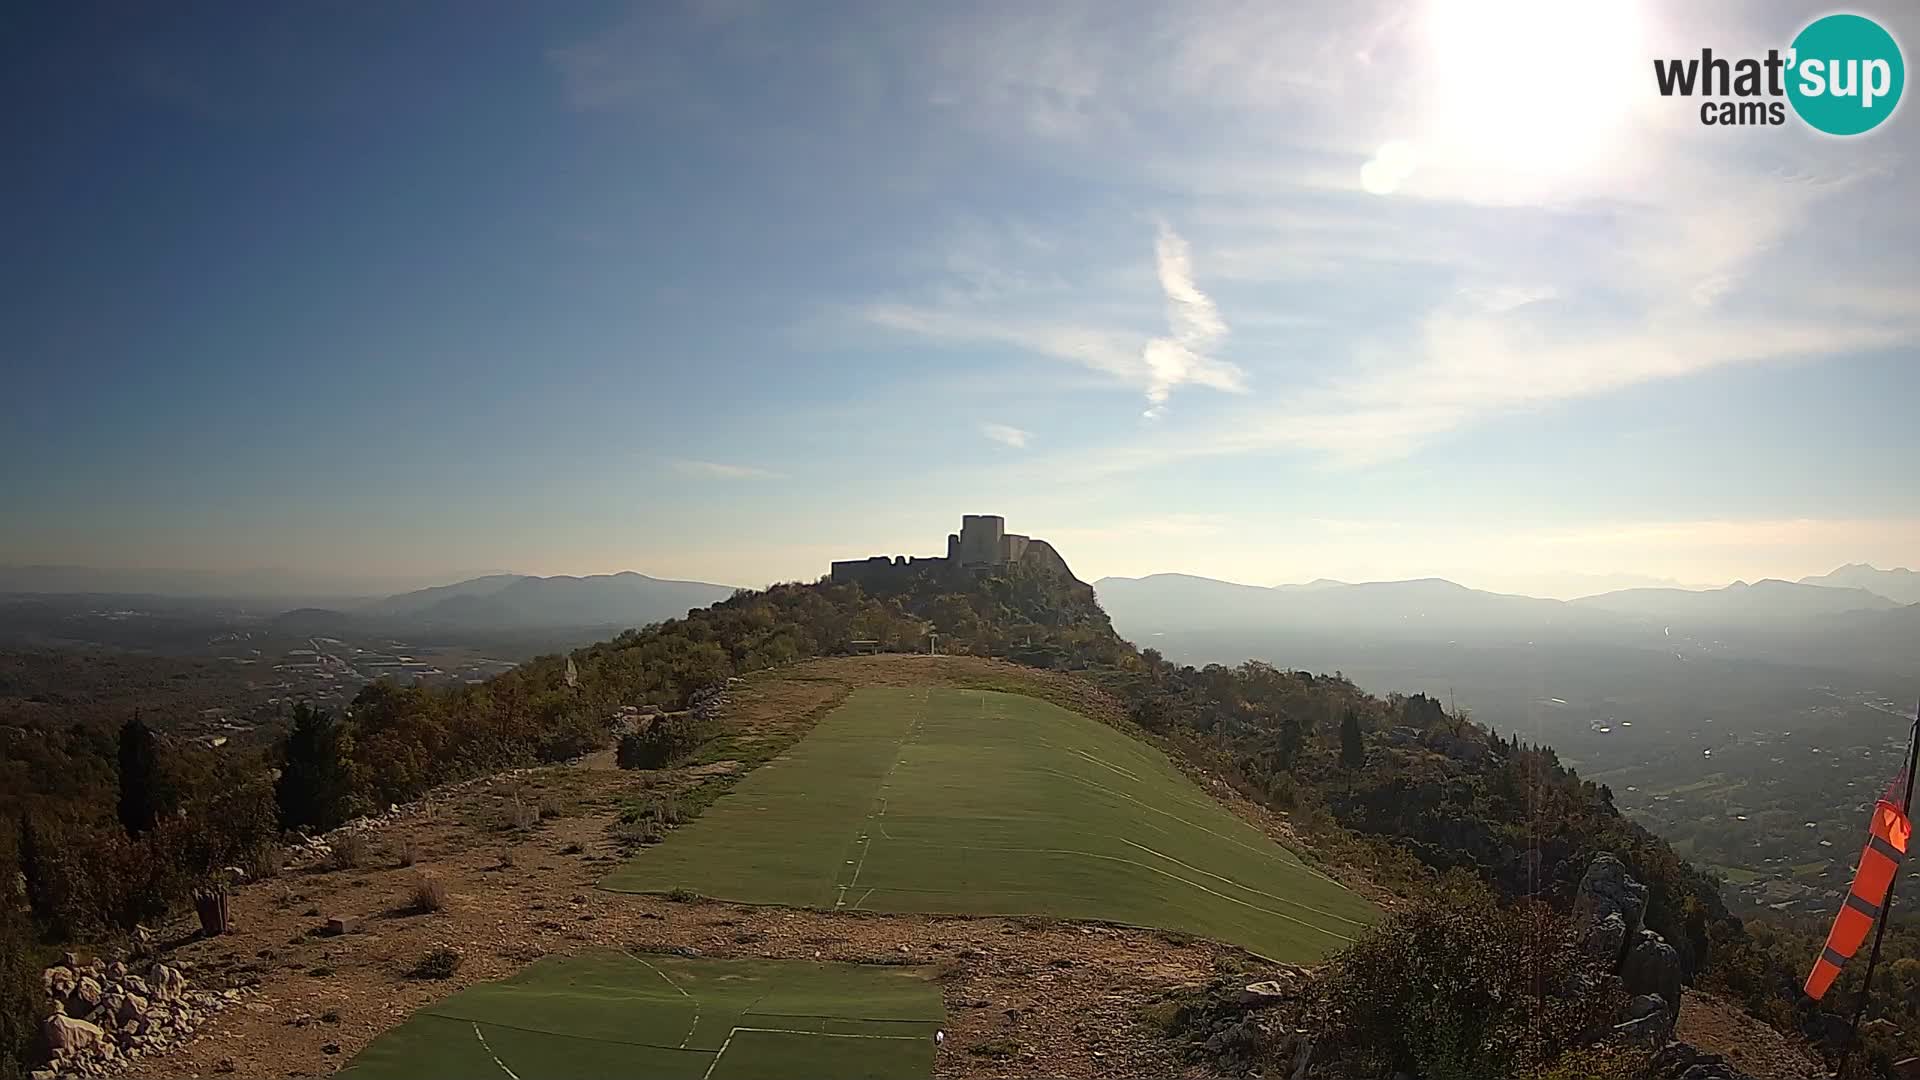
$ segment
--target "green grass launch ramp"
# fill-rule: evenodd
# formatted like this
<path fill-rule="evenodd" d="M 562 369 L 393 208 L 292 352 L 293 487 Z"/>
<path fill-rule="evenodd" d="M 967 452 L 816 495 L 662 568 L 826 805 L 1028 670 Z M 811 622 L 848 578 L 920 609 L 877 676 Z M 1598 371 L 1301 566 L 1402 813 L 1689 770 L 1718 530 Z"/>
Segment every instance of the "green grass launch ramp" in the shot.
<path fill-rule="evenodd" d="M 1183 931 L 1235 944 L 1279 961 L 1312 962 L 1347 943 L 1377 916 L 1370 903 L 1318 872 L 1206 795 L 1155 749 L 1108 726 L 1036 699 L 998 692 L 932 688 L 870 688 L 856 691 L 786 755 L 756 770 L 701 816 L 613 872 L 601 885 L 616 891 L 663 893 L 682 888 L 729 901 L 867 911 L 1056 916 Z"/>

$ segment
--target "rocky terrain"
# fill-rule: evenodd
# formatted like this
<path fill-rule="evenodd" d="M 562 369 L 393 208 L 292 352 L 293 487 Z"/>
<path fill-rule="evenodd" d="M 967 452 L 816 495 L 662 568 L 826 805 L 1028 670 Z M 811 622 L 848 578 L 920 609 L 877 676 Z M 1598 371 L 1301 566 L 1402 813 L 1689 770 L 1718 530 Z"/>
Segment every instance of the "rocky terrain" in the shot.
<path fill-rule="evenodd" d="M 193 989 L 179 967 L 154 960 L 140 965 L 138 974 L 125 962 L 96 959 L 83 963 L 77 954 L 68 954 L 63 964 L 46 969 L 42 980 L 52 1011 L 43 1029 L 52 1057 L 45 1068 L 32 1073 L 34 1080 L 52 1080 L 55 1076 L 106 1076 L 149 1056 L 164 1055 L 192 1037 L 195 1031 L 214 1015 L 244 1001 L 249 992 L 235 987 L 217 991 Z"/>

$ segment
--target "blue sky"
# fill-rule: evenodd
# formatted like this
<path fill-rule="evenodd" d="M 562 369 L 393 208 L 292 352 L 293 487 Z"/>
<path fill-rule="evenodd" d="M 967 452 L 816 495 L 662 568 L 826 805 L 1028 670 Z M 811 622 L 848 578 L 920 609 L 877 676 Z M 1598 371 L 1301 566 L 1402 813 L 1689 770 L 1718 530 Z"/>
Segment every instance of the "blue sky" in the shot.
<path fill-rule="evenodd" d="M 8 178 L 0 209 L 0 343 L 10 393 L 0 400 L 0 562 L 215 568 L 286 566 L 347 575 L 433 578 L 466 571 L 641 572 L 746 584 L 816 576 L 834 556 L 937 551 L 962 512 L 1003 512 L 1010 528 L 1053 539 L 1083 577 L 1179 570 L 1254 582 L 1446 575 L 1474 585 L 1567 594 L 1654 577 L 1701 584 L 1822 572 L 1841 562 L 1919 563 L 1920 213 L 1912 196 L 1920 133 L 1911 102 L 1874 134 L 1840 141 L 1797 124 L 1717 131 L 1653 89 L 1651 58 L 1780 48 L 1823 6 L 1797 3 L 1543 4 L 1506 0 L 1318 4 L 762 5 L 42 5 L 8 15 L 0 56 Z M 1889 4 L 1862 8 L 1914 49 L 1920 18 Z"/>

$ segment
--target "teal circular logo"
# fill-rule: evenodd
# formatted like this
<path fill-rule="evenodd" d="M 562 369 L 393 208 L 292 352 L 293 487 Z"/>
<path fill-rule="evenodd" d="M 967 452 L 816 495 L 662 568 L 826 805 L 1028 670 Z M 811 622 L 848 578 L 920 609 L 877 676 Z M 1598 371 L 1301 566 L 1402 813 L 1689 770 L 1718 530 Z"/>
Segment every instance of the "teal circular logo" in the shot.
<path fill-rule="evenodd" d="M 1787 93 L 1794 110 L 1808 125 L 1827 134 L 1844 136 L 1861 134 L 1876 127 L 1895 111 L 1904 87 L 1904 60 L 1898 44 L 1889 32 L 1872 20 L 1855 14 L 1834 14 L 1817 19 L 1800 31 L 1791 44 Z"/>

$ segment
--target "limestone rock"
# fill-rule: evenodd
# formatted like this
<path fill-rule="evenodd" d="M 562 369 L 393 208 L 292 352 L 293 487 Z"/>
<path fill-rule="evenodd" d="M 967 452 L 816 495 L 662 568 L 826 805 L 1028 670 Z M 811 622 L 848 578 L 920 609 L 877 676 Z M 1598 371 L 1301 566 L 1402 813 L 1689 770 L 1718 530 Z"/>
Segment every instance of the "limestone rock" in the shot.
<path fill-rule="evenodd" d="M 1650 1048 L 1661 1045 L 1664 1040 L 1663 1030 L 1666 1026 L 1663 1015 L 1653 1015 L 1630 1020 L 1612 1026 L 1612 1030 L 1615 1036 L 1633 1045 Z"/>
<path fill-rule="evenodd" d="M 1677 1012 L 1681 998 L 1681 967 L 1678 953 L 1655 932 L 1642 929 L 1619 969 L 1628 994 L 1634 995 L 1658 995 Z"/>
<path fill-rule="evenodd" d="M 73 969 L 63 966 L 57 965 L 43 970 L 43 986 L 50 996 L 64 998 L 72 991 L 77 981 Z"/>
<path fill-rule="evenodd" d="M 182 999 L 187 984 L 184 975 L 176 968 L 160 963 L 155 963 L 149 973 L 149 982 L 153 989 L 153 997 L 162 1001 L 172 1001 Z"/>
<path fill-rule="evenodd" d="M 1575 931 L 1585 947 L 1590 947 L 1588 934 L 1611 933 L 1610 928 L 1602 930 L 1608 916 L 1618 915 L 1624 931 L 1621 943 L 1623 947 L 1634 940 L 1642 929 L 1648 894 L 1645 886 L 1630 876 L 1624 863 L 1611 853 L 1601 853 L 1594 858 L 1577 889 L 1572 914 Z"/>
<path fill-rule="evenodd" d="M 1884 1017 L 1877 1017 L 1868 1021 L 1861 1026 L 1862 1033 L 1890 1038 L 1896 1038 L 1902 1033 L 1896 1024 Z"/>
<path fill-rule="evenodd" d="M 121 1002 L 117 1015 L 120 1030 L 141 1034 L 150 1030 L 150 1008 L 147 999 L 137 994 L 126 994 Z"/>
<path fill-rule="evenodd" d="M 1288 989 L 1282 982 L 1269 980 L 1249 984 L 1242 989 L 1237 997 L 1237 1003 L 1244 1008 L 1261 1008 L 1278 1004 L 1286 1000 Z"/>
<path fill-rule="evenodd" d="M 87 1017 L 99 1005 L 103 995 L 103 989 L 98 981 L 90 976 L 82 976 L 66 998 L 67 1012 L 77 1018 Z"/>
<path fill-rule="evenodd" d="M 1665 999 L 1656 994 L 1641 994 L 1632 999 L 1627 1010 L 1628 1020 L 1613 1027 L 1615 1032 L 1635 1043 L 1651 1048 L 1664 1046 L 1670 1038 L 1677 1018 L 1677 1010 L 1671 1010 Z"/>
<path fill-rule="evenodd" d="M 94 1049 L 105 1041 L 105 1033 L 102 1028 L 92 1023 L 67 1016 L 63 1004 L 55 1002 L 53 1014 L 46 1019 L 43 1026 L 43 1035 L 47 1045 L 57 1056 L 63 1052 L 71 1055 Z"/>
<path fill-rule="evenodd" d="M 1617 965 L 1624 950 L 1628 934 L 1628 927 L 1622 915 L 1618 911 L 1609 913 L 1595 922 L 1588 924 L 1580 933 L 1579 942 L 1582 952 L 1606 970 L 1610 970 Z"/>
<path fill-rule="evenodd" d="M 1719 1055 L 1704 1052 L 1686 1043 L 1670 1042 L 1653 1057 L 1649 1069 L 1650 1075 L 1658 1080 L 1755 1080 L 1751 1076 L 1726 1063 Z"/>

